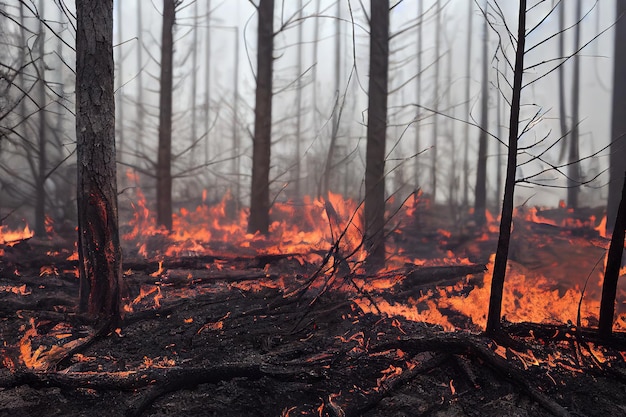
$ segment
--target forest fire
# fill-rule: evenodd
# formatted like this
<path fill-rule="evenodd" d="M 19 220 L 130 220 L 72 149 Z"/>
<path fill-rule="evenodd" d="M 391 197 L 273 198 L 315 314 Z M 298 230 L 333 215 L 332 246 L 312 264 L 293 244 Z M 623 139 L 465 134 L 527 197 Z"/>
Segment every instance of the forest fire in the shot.
<path fill-rule="evenodd" d="M 342 410 L 362 396 L 380 400 L 404 381 L 411 381 L 430 367 L 432 356 L 415 335 L 429 333 L 439 348 L 456 350 L 467 344 L 483 360 L 494 361 L 494 366 L 516 366 L 528 373 L 546 372 L 550 375 L 585 375 L 589 367 L 614 366 L 626 353 L 592 342 L 582 342 L 575 355 L 570 352 L 578 329 L 593 328 L 597 323 L 603 259 L 608 242 L 596 217 L 576 218 L 566 208 L 518 210 L 513 227 L 521 241 L 513 245 L 502 309 L 506 321 L 521 326 L 518 337 L 527 346 L 503 346 L 492 340 L 483 345 L 472 335 L 484 330 L 491 278 L 497 219 L 488 214 L 491 224 L 471 232 L 475 239 L 467 240 L 433 210 L 423 196 L 408 199 L 389 216 L 394 220 L 387 249 L 388 265 L 373 276 L 367 273 L 363 265 L 366 254 L 363 248 L 360 205 L 332 193 L 327 200 L 304 199 L 302 203 L 277 203 L 273 210 L 272 233 L 267 237 L 246 233 L 246 212 L 233 213 L 228 207 L 229 195 L 214 207 L 204 203 L 193 209 L 179 209 L 172 234 L 158 228 L 139 189 L 131 220 L 124 226 L 125 274 L 131 292 L 124 308 L 125 323 L 100 343 L 125 346 L 140 330 L 133 322 L 149 312 L 166 332 L 155 349 L 138 340 L 138 349 L 112 355 L 84 347 L 98 340 L 97 330 L 79 324 L 73 316 L 73 306 L 50 300 L 52 311 L 43 315 L 26 307 L 34 302 L 45 303 L 46 292 L 65 285 L 76 286 L 76 274 L 65 254 L 69 250 L 46 250 L 48 262 L 31 273 L 28 265 L 16 264 L 24 284 L 2 282 L 2 290 L 12 295 L 20 326 L 7 332 L 2 361 L 14 378 L 27 369 L 46 379 L 61 367 L 70 369 L 71 378 L 61 384 L 79 385 L 91 378 L 105 378 L 105 384 L 140 387 L 142 378 L 172 378 L 185 370 L 201 340 L 211 340 L 237 357 L 243 353 L 237 347 L 237 328 L 260 325 L 269 319 L 277 329 L 288 325 L 295 333 L 280 331 L 259 343 L 266 356 L 291 339 L 290 346 L 320 344 L 320 336 L 329 332 L 324 315 L 337 309 L 337 332 L 301 360 L 304 366 L 331 370 L 338 351 L 346 355 L 345 371 L 359 369 L 350 362 L 364 356 L 375 365 L 370 386 L 353 387 L 339 386 L 313 407 L 319 415 L 332 415 L 332 410 Z M 444 398 L 455 398 L 468 389 L 462 375 L 451 372 L 441 387 Z M 39 240 L 23 235 L 6 245 L 8 262 L 29 245 L 37 249 Z M 243 363 L 219 372 L 265 373 L 249 366 L 243 357 Z M 289 309 L 287 322 L 281 324 L 281 311 L 296 300 L 303 315 Z M 283 415 L 294 415 L 311 410 L 301 405 L 284 406 Z M 619 308 L 614 330 L 626 328 L 626 314 Z M 90 381 L 89 389 L 99 390 L 99 382 Z M 219 343 L 225 336 L 233 345 Z M 618 299 L 623 300 L 626 294 L 621 288 Z M 538 328 L 524 328 L 534 322 Z"/>

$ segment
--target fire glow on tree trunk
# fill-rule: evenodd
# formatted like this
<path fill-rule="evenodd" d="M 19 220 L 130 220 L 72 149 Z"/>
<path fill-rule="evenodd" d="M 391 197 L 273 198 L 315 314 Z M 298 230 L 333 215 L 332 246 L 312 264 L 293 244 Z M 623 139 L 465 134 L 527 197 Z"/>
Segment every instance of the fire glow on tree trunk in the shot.
<path fill-rule="evenodd" d="M 493 334 L 500 330 L 501 322 L 502 299 L 509 249 L 514 202 L 514 192 L 517 163 L 517 151 L 519 128 L 520 107 L 525 43 L 526 7 L 526 0 L 520 0 L 519 8 L 518 29 L 512 98 L 510 116 L 507 166 L 499 235 L 494 266 L 486 330 L 488 334 Z"/>
<path fill-rule="evenodd" d="M 123 291 L 121 252 L 119 238 L 116 172 L 113 43 L 113 0 L 81 0 L 76 2 L 77 19 L 76 40 L 76 122 L 78 181 L 77 194 L 78 216 L 78 244 L 80 283 L 79 309 L 93 317 L 104 320 L 114 319 L 119 316 Z"/>

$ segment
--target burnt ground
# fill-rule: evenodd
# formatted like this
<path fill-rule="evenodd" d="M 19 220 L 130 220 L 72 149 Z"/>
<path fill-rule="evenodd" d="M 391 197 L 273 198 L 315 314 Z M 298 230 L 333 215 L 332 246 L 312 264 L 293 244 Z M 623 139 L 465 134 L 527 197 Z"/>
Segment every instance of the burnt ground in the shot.
<path fill-rule="evenodd" d="M 329 286 L 308 285 L 318 266 L 300 255 L 262 256 L 205 256 L 164 260 L 164 269 L 159 271 L 157 262 L 127 257 L 125 268 L 134 308 L 116 330 L 103 332 L 75 312 L 77 288 L 73 262 L 64 260 L 66 254 L 46 255 L 45 243 L 29 240 L 7 249 L 1 262 L 0 323 L 2 366 L 0 370 L 0 416 L 293 416 L 304 415 L 327 416 L 626 416 L 626 341 L 620 333 L 611 341 L 598 341 L 592 331 L 571 325 L 506 324 L 507 336 L 500 336 L 496 342 L 482 334 L 467 318 L 453 311 L 442 312 L 461 330 L 449 332 L 436 325 L 359 311 L 353 299 L 374 296 L 357 290 L 356 278 L 339 269 Z M 432 256 L 464 247 L 476 266 L 407 267 L 394 273 L 405 277 L 405 283 L 377 294 L 391 303 L 403 303 L 406 299 L 465 278 L 465 286 L 450 291 L 466 291 L 482 279 L 481 241 L 458 235 L 432 246 Z M 530 247 L 518 252 L 529 258 Z M 440 291 L 433 291 L 431 299 L 442 296 Z M 431 239 L 426 231 L 418 238 Z"/>

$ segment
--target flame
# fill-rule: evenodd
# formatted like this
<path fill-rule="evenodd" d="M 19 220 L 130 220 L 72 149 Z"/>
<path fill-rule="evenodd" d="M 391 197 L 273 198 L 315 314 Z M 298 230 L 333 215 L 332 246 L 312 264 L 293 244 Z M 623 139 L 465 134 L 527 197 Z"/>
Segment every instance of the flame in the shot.
<path fill-rule="evenodd" d="M 30 230 L 29 226 L 26 224 L 22 230 L 9 230 L 7 226 L 4 225 L 0 226 L 0 245 L 12 246 L 21 241 L 30 238 L 34 236 L 34 232 Z"/>

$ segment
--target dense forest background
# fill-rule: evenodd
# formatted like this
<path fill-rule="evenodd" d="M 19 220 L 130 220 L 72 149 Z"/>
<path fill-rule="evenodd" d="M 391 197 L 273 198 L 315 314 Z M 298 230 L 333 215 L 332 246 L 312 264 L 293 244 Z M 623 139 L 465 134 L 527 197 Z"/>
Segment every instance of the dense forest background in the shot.
<path fill-rule="evenodd" d="M 173 16 L 159 3 L 138 0 L 114 3 L 114 37 L 117 163 L 121 209 L 137 199 L 133 187 L 139 186 L 156 208 L 162 162 L 159 143 L 163 132 L 163 96 L 171 95 L 171 191 L 174 208 L 217 201 L 230 192 L 237 207 L 249 206 L 255 125 L 255 95 L 257 91 L 258 5 L 250 1 L 164 1 L 172 6 Z M 390 3 L 388 97 L 385 163 L 385 193 L 399 203 L 417 189 L 451 209 L 451 217 L 463 217 L 474 204 L 478 184 L 485 184 L 486 206 L 496 213 L 502 197 L 508 124 L 517 6 L 514 2 L 402 0 Z M 365 182 L 369 63 L 370 6 L 358 1 L 296 0 L 274 4 L 271 133 L 270 201 L 301 201 L 302 196 L 319 196 L 331 191 L 359 200 L 365 199 Z M 606 205 L 611 134 L 615 2 L 577 1 L 538 1 L 529 6 L 527 27 L 539 26 L 528 35 L 522 122 L 532 120 L 521 144 L 517 179 L 528 179 L 516 193 L 516 202 L 556 206 L 561 199 L 570 205 Z M 76 33 L 73 3 L 31 0 L 0 2 L 2 96 L 0 106 L 0 209 L 5 222 L 28 221 L 38 233 L 45 233 L 45 215 L 56 223 L 75 222 L 74 46 Z M 172 34 L 172 83 L 164 92 L 164 49 L 168 24 Z M 487 144 L 482 156 L 486 169 L 481 175 L 479 149 L 481 141 Z M 577 190 L 576 203 L 569 202 L 571 189 Z"/>

